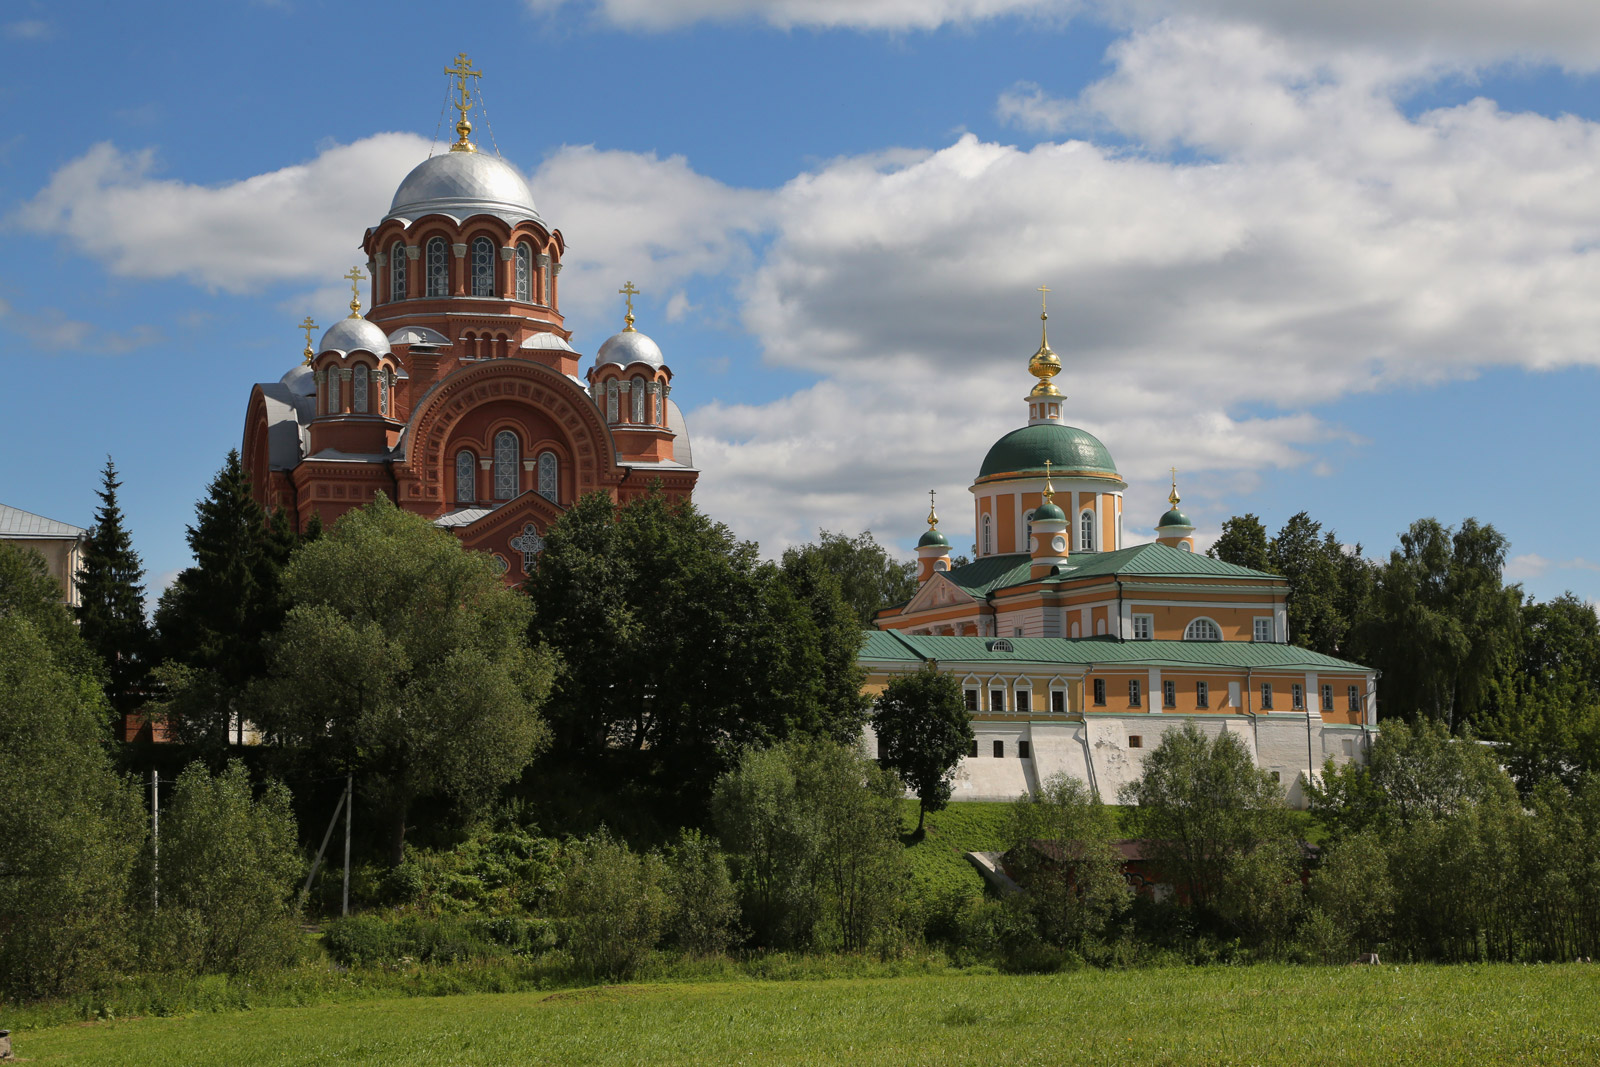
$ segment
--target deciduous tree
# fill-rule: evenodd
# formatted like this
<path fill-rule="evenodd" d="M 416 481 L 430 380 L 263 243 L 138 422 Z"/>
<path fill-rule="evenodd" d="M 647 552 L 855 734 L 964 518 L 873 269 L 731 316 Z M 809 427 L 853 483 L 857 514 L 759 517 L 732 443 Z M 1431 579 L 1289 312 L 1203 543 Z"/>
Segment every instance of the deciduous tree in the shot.
<path fill-rule="evenodd" d="M 916 591 L 916 562 L 896 559 L 882 546 L 878 544 L 869 530 L 851 538 L 842 532 L 818 530 L 818 541 L 785 549 L 782 562 L 787 571 L 804 560 L 817 563 L 837 578 L 845 600 L 853 611 L 860 628 L 870 627 L 878 609 L 909 600 Z"/>
<path fill-rule="evenodd" d="M 960 682 L 926 663 L 920 671 L 893 677 L 875 700 L 872 724 L 879 743 L 879 763 L 898 773 L 919 799 L 918 835 L 922 833 L 926 812 L 943 810 L 951 796 L 956 764 L 966 754 L 974 737 Z"/>

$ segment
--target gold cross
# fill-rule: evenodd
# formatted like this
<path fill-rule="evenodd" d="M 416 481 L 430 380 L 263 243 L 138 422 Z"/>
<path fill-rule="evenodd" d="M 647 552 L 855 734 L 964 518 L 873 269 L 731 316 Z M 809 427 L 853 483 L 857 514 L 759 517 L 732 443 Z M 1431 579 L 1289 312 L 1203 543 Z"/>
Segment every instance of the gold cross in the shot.
<path fill-rule="evenodd" d="M 1043 498 L 1046 503 L 1053 503 L 1053 487 L 1051 483 L 1051 471 L 1052 461 L 1047 458 L 1045 462 L 1046 474 L 1046 480 L 1043 492 Z"/>
<path fill-rule="evenodd" d="M 1037 291 L 1041 292 L 1041 303 L 1042 313 L 1047 314 L 1047 294 L 1052 290 L 1044 286 L 1040 286 Z"/>
<path fill-rule="evenodd" d="M 930 489 L 929 493 L 930 499 L 930 511 L 927 520 L 931 529 L 937 527 L 938 519 L 935 508 L 935 490 Z"/>
<path fill-rule="evenodd" d="M 352 299 L 350 303 L 351 311 L 350 318 L 360 318 L 360 303 L 359 282 L 366 279 L 366 275 L 361 275 L 359 266 L 353 266 L 350 272 L 343 276 L 351 281 L 352 289 Z"/>
<path fill-rule="evenodd" d="M 308 314 L 304 321 L 296 327 L 305 331 L 306 337 L 306 346 L 304 352 L 305 364 L 310 365 L 313 359 L 314 354 L 312 346 L 311 333 L 318 327 Z"/>
<path fill-rule="evenodd" d="M 633 331 L 635 318 L 633 310 L 632 297 L 640 294 L 642 290 L 636 289 L 630 279 L 623 288 L 618 290 L 619 294 L 625 295 L 627 303 L 627 309 L 625 317 L 625 332 Z"/>
<path fill-rule="evenodd" d="M 1172 476 L 1172 489 L 1169 498 L 1169 502 L 1175 509 L 1181 501 L 1176 486 L 1176 474 L 1178 469 L 1175 466 L 1170 468 Z"/>
<path fill-rule="evenodd" d="M 458 54 L 455 66 L 445 69 L 445 73 L 456 77 L 459 99 L 451 105 L 459 111 L 459 119 L 456 128 L 459 138 L 458 142 L 451 147 L 451 151 L 476 151 L 475 147 L 467 139 L 472 127 L 466 116 L 474 105 L 467 84 L 467 78 L 481 78 L 481 71 L 473 70 L 466 53 L 462 52 Z"/>

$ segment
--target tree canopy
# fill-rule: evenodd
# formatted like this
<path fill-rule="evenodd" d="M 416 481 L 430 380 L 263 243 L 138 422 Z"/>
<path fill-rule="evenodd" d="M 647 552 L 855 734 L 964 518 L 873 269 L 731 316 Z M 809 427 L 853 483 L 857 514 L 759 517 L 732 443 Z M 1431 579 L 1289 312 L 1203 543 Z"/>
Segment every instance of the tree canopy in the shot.
<path fill-rule="evenodd" d="M 102 488 L 96 492 L 101 502 L 84 543 L 81 569 L 78 580 L 79 604 L 76 610 L 82 636 L 105 665 L 108 699 L 118 714 L 133 712 L 144 699 L 143 684 L 149 666 L 150 638 L 144 612 L 143 566 L 124 524 L 117 495 L 120 484 L 113 461 L 108 457 L 102 472 Z"/>
<path fill-rule="evenodd" d="M 885 548 L 878 544 L 869 530 L 851 538 L 842 532 L 819 530 L 817 541 L 785 549 L 782 561 L 787 571 L 805 560 L 819 564 L 837 579 L 843 596 L 862 628 L 871 627 L 874 614 L 882 608 L 909 600 L 916 592 L 917 563 L 893 558 Z"/>
<path fill-rule="evenodd" d="M 874 702 L 872 725 L 879 744 L 879 763 L 897 772 L 919 799 L 918 833 L 922 832 L 926 812 L 942 810 L 951 798 L 955 767 L 974 739 L 960 681 L 927 663 L 918 672 L 892 677 Z"/>

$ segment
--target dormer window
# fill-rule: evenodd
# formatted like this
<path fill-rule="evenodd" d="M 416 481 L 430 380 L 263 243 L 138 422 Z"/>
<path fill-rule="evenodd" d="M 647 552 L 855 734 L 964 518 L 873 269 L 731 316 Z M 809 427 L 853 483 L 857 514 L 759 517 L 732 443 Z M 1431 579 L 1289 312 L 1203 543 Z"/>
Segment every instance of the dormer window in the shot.
<path fill-rule="evenodd" d="M 477 297 L 495 297 L 495 245 L 488 237 L 477 237 L 472 243 L 472 296 Z"/>
<path fill-rule="evenodd" d="M 434 237 L 426 243 L 426 295 L 430 297 L 446 297 L 449 292 L 449 251 L 447 243 L 443 237 Z"/>

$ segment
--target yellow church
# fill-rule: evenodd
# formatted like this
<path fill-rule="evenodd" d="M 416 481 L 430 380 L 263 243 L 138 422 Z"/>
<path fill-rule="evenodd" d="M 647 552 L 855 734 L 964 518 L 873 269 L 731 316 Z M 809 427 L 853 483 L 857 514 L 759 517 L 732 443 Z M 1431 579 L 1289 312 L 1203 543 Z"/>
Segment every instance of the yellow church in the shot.
<path fill-rule="evenodd" d="M 954 799 L 1012 799 L 1061 771 L 1083 780 L 1106 802 L 1115 803 L 1120 786 L 1138 777 L 1144 756 L 1179 720 L 1195 721 L 1211 736 L 1230 730 L 1281 783 L 1291 804 L 1305 805 L 1304 776 L 1315 779 L 1326 759 L 1363 760 L 1376 724 L 1375 670 L 1290 644 L 1284 578 L 1213 559 L 1194 551 L 1194 526 L 1180 509 L 1176 479 L 1154 543 L 1124 544 L 1124 483 L 1106 446 L 1093 435 L 1064 421 L 1065 397 L 1053 382 L 1062 364 L 1048 344 L 1046 311 L 1040 346 L 1027 365 L 1036 382 L 1026 396 L 1027 423 L 1001 437 L 988 451 L 972 484 L 975 560 L 953 568 L 949 543 L 932 508 L 918 547 L 918 590 L 908 602 L 880 610 L 860 656 L 872 691 L 928 662 L 961 680 L 977 740 L 957 770 Z"/>

